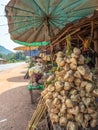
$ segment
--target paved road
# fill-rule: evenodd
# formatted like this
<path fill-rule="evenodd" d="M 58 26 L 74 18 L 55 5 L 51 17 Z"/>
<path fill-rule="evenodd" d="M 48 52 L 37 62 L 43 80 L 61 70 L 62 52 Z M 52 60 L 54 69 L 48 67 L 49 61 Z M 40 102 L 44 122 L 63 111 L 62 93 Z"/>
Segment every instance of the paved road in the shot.
<path fill-rule="evenodd" d="M 20 65 L 24 64 L 24 62 L 20 62 L 18 63 L 14 63 L 4 64 L 0 64 L 0 71 L 6 70 L 10 68 L 13 68 Z"/>

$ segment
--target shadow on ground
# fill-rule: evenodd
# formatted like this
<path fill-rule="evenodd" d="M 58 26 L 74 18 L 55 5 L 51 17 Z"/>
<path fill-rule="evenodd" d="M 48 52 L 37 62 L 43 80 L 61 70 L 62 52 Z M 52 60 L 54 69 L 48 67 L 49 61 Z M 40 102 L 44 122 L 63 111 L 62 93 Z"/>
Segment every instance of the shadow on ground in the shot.
<path fill-rule="evenodd" d="M 38 103 L 37 99 L 39 98 L 39 91 L 34 91 L 34 99 L 36 103 L 35 104 L 31 104 L 30 95 L 28 89 L 27 91 L 27 86 L 21 86 L 23 87 L 19 87 L 14 89 L 9 90 L 5 92 L 0 95 L 0 120 L 2 120 L 6 119 L 5 121 L 0 123 L 0 130 L 25 130 L 28 124 L 28 121 L 30 121 L 32 115 L 36 108 L 37 103 Z"/>
<path fill-rule="evenodd" d="M 23 76 L 18 76 L 16 77 L 8 78 L 7 81 L 12 82 L 27 82 L 27 80 L 23 78 L 25 77 Z"/>

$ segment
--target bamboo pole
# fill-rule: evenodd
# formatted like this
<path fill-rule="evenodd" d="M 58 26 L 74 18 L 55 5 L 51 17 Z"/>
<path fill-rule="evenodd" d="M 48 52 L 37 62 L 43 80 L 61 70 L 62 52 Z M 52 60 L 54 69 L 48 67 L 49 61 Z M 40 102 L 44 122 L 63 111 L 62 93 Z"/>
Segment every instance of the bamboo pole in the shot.
<path fill-rule="evenodd" d="M 97 54 L 98 52 L 98 31 L 96 29 L 94 32 L 94 49 L 96 52 Z M 96 61 L 95 68 L 98 68 L 98 57 L 96 57 Z"/>

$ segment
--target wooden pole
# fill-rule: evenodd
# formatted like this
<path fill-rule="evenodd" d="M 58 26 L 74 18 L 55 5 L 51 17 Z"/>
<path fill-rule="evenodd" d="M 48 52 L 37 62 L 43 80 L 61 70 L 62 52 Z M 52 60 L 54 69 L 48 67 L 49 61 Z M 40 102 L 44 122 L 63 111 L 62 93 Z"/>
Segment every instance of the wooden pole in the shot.
<path fill-rule="evenodd" d="M 94 49 L 96 52 L 97 54 L 98 52 L 98 31 L 96 29 L 94 32 Z M 98 68 L 98 57 L 96 57 L 96 61 L 95 68 Z"/>

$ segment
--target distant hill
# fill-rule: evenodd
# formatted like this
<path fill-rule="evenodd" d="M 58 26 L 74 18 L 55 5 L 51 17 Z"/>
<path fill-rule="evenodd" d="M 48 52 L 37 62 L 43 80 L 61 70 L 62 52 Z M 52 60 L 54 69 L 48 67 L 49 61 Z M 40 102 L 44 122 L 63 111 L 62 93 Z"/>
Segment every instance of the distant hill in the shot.
<path fill-rule="evenodd" d="M 10 53 L 14 53 L 13 52 L 0 45 L 0 54 L 5 54 L 6 55 Z"/>

